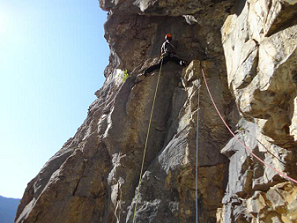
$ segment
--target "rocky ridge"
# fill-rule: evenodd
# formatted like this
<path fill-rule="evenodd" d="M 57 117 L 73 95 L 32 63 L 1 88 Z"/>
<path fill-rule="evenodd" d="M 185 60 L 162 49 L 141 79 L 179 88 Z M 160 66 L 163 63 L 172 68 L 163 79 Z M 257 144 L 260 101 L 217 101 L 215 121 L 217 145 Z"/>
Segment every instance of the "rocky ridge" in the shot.
<path fill-rule="evenodd" d="M 38 175 L 28 184 L 17 213 L 16 222 L 33 223 L 102 222 L 111 223 L 132 222 L 135 205 L 137 201 L 136 222 L 195 222 L 195 143 L 197 123 L 197 93 L 202 66 L 215 101 L 224 118 L 240 139 L 257 155 L 270 165 L 296 179 L 296 114 L 297 34 L 297 0 L 223 0 L 219 1 L 167 0 L 100 0 L 100 7 L 110 12 L 105 27 L 105 35 L 110 47 L 110 62 L 105 71 L 106 80 L 102 88 L 96 92 L 97 99 L 90 105 L 88 116 L 73 138 L 69 139 L 63 146 L 44 166 Z M 221 121 L 213 108 L 204 84 L 201 85 L 199 111 L 200 115 L 199 126 L 198 194 L 199 222 L 297 222 L 297 186 L 280 176 L 274 171 L 258 162 L 232 136 Z M 144 145 L 157 78 L 157 71 L 139 83 L 135 83 L 136 75 L 158 60 L 159 52 L 164 36 L 169 31 L 179 43 L 176 54 L 191 62 L 186 69 L 169 62 L 163 67 L 148 144 L 141 184 L 137 190 Z M 127 80 L 122 79 L 124 69 L 130 74 Z M 135 198 L 138 189 L 139 197 Z"/>

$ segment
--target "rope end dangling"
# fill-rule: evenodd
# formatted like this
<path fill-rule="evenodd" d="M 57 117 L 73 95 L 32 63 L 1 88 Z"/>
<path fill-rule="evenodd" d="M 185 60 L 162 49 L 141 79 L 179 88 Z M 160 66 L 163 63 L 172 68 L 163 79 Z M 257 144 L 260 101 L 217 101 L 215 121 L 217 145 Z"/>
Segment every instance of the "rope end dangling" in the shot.
<path fill-rule="evenodd" d="M 198 84 L 197 89 L 198 87 L 197 94 L 197 121 L 196 138 L 196 163 L 195 172 L 196 170 L 195 179 L 195 184 L 196 188 L 195 193 L 195 200 L 196 218 L 196 223 L 199 223 L 199 218 L 198 201 L 198 165 L 199 159 L 198 161 L 199 153 L 199 128 L 200 104 L 200 95 L 201 83 L 201 79 L 199 76 L 198 80 Z M 200 60 L 200 67 L 202 66 Z"/>

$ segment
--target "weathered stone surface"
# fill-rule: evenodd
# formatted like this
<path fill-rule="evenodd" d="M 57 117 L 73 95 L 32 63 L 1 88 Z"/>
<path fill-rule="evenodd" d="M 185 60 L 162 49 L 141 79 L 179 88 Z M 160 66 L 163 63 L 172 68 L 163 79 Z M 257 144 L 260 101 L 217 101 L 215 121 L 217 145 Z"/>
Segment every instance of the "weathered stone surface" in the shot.
<path fill-rule="evenodd" d="M 179 113 L 177 126 L 174 124 L 170 125 L 167 138 L 172 138 L 163 148 L 145 173 L 141 182 L 140 193 L 139 208 L 136 214 L 137 221 L 146 222 L 148 217 L 150 218 L 149 222 L 193 222 L 195 219 L 194 207 L 195 193 L 195 140 L 197 113 L 197 93 L 198 79 L 201 78 L 200 69 L 200 63 L 197 61 L 193 61 L 185 72 L 183 82 L 186 86 L 184 90 L 186 95 L 186 99 L 183 104 Z M 224 126 L 218 123 L 218 117 L 214 115 L 213 109 L 209 105 L 211 103 L 204 86 L 201 91 L 201 95 L 202 101 L 200 105 L 200 111 L 204 121 L 200 123 L 200 128 L 209 134 L 202 133 L 199 138 L 199 187 L 200 219 L 209 222 L 215 221 L 215 215 L 216 209 L 221 206 L 217 201 L 222 199 L 226 179 L 226 160 L 216 148 L 220 148 L 229 137 Z M 218 74 L 213 73 L 211 76 L 207 76 L 208 81 L 212 84 L 212 89 L 218 92 L 223 92 L 219 82 L 214 81 L 218 78 Z M 204 61 L 203 65 L 206 72 L 210 74 L 212 69 L 215 69 L 215 65 Z M 217 94 L 216 99 L 219 103 L 220 110 L 224 108 L 223 99 L 221 94 Z M 133 203 L 128 214 L 128 223 L 133 216 L 134 206 Z M 174 208 L 172 210 L 168 204 L 172 204 Z M 173 104 L 178 104 L 178 102 L 173 102 Z M 165 213 L 166 219 L 163 218 Z"/>
<path fill-rule="evenodd" d="M 295 127 L 296 117 L 295 113 L 296 101 L 296 72 L 297 66 L 296 62 L 297 34 L 296 1 L 281 1 L 277 0 L 261 1 L 246 0 L 242 2 L 240 10 L 228 17 L 221 31 L 227 67 L 228 83 L 230 89 L 236 100 L 240 113 L 252 123 L 245 124 L 239 123 L 240 130 L 237 136 L 260 158 L 271 167 L 266 166 L 249 154 L 235 139 L 231 140 L 223 150 L 224 154 L 228 155 L 230 160 L 229 169 L 229 179 L 226 194 L 223 200 L 224 205 L 217 213 L 218 222 L 296 222 L 296 216 L 297 210 L 295 204 L 291 205 L 291 198 L 282 191 L 291 191 L 287 193 L 294 195 L 297 185 L 289 183 L 279 183 L 288 180 L 278 174 L 276 170 L 296 179 L 296 142 Z"/>
<path fill-rule="evenodd" d="M 271 188 L 265 193 L 258 191 L 257 190 L 252 197 L 247 200 L 247 211 L 251 216 L 252 222 L 256 222 L 257 220 L 261 222 L 297 222 L 297 205 L 296 201 L 297 197 L 297 188 L 290 183 L 280 183 Z"/>
<path fill-rule="evenodd" d="M 236 99 L 240 111 L 246 117 L 253 117 L 266 120 L 262 127 L 263 133 L 272 138 L 279 145 L 289 147 L 295 145 L 294 136 L 291 132 L 295 125 L 292 121 L 294 108 L 294 99 L 296 96 L 296 86 L 295 82 L 296 70 L 296 49 L 297 45 L 296 26 L 289 27 L 268 37 L 267 34 L 271 26 L 275 24 L 279 15 L 286 10 L 292 11 L 289 6 L 283 7 L 283 1 L 247 1 L 240 15 L 235 14 L 228 17 L 222 29 L 222 38 L 225 50 L 225 55 L 227 59 L 228 83 Z M 290 7 L 295 7 L 295 4 Z"/>
<path fill-rule="evenodd" d="M 246 211 L 247 208 L 255 208 L 246 199 L 252 197 L 255 192 L 259 191 L 266 192 L 273 185 L 282 180 L 277 173 L 277 172 L 264 165 L 251 155 L 251 151 L 258 157 L 279 171 L 284 172 L 290 170 L 290 163 L 287 164 L 287 160 L 290 160 L 292 156 L 292 152 L 277 146 L 270 143 L 270 139 L 260 133 L 257 125 L 251 122 L 248 122 L 243 119 L 238 124 L 238 129 L 237 138 L 246 145 L 249 150 L 246 149 L 234 138 L 228 143 L 222 151 L 222 153 L 229 157 L 230 161 L 229 168 L 229 178 L 227 187 L 223 201 L 224 206 L 217 213 L 220 219 L 221 218 L 219 222 L 231 222 L 244 221 L 241 219 L 246 219 L 247 222 L 251 222 L 253 218 L 250 211 Z M 269 208 L 272 204 L 263 203 Z"/>
<path fill-rule="evenodd" d="M 38 175 L 29 183 L 19 207 L 16 219 L 16 223 L 59 223 L 72 222 L 131 223 L 134 215 L 134 209 L 137 202 L 136 223 L 147 222 L 195 222 L 195 159 L 198 100 L 198 87 L 201 83 L 199 111 L 200 115 L 199 125 L 198 196 L 199 222 L 213 223 L 254 222 L 296 222 L 296 185 L 289 183 L 274 170 L 258 161 L 250 151 L 274 168 L 297 179 L 296 125 L 297 34 L 296 0 L 223 0 L 219 1 L 135 0 L 100 0 L 100 6 L 109 13 L 105 28 L 105 35 L 110 47 L 110 62 L 104 73 L 106 80 L 102 88 L 96 92 L 97 99 L 90 105 L 86 119 L 73 138 L 69 139 L 63 146 L 45 165 Z M 151 126 L 140 185 L 138 185 L 150 115 L 158 74 L 157 70 L 137 84 L 136 76 L 149 66 L 158 62 L 164 35 L 170 32 L 178 42 L 177 55 L 190 63 L 187 69 L 170 62 L 163 66 Z M 230 128 L 236 131 L 237 137 L 251 150 L 246 150 L 227 130 L 214 109 L 202 79 L 201 67 L 206 75 L 206 79 L 217 106 Z M 127 80 L 123 79 L 125 69 L 130 74 Z"/>

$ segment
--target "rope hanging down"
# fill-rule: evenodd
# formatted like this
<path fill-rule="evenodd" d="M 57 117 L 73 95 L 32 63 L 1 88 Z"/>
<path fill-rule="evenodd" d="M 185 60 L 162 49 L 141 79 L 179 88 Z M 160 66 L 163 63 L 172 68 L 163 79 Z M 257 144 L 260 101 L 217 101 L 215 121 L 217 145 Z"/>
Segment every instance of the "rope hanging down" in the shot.
<path fill-rule="evenodd" d="M 141 169 L 139 177 L 139 180 L 136 193 L 135 204 L 133 219 L 133 223 L 135 222 L 136 212 L 137 208 L 137 204 L 139 195 L 139 190 L 141 182 L 143 172 L 144 164 L 147 148 L 148 140 L 150 132 L 151 124 L 154 111 L 155 102 L 157 94 L 159 84 L 160 80 L 161 73 L 163 61 L 163 57 L 161 60 L 161 63 L 158 75 L 157 83 L 154 95 L 153 102 L 151 110 L 149 123 L 146 137 L 144 149 L 143 154 Z"/>
<path fill-rule="evenodd" d="M 264 161 L 252 152 L 252 150 L 247 147 L 233 132 L 225 121 L 218 109 L 215 103 L 211 93 L 208 86 L 203 68 L 201 65 L 201 74 L 202 72 L 204 82 L 209 95 L 213 105 L 219 116 L 223 122 L 226 127 L 229 131 L 240 144 L 252 155 L 263 164 L 277 173 L 281 176 L 294 183 L 297 184 L 297 180 L 294 179 L 288 176 L 284 173 L 278 170 L 269 164 Z"/>
<path fill-rule="evenodd" d="M 195 186 L 196 184 L 195 196 L 196 214 L 196 223 L 200 222 L 199 221 L 198 202 L 198 158 L 199 152 L 198 154 L 199 142 L 199 123 L 200 103 L 200 94 L 201 80 L 199 77 L 198 83 L 197 108 L 197 122 L 196 139 L 196 167 Z"/>

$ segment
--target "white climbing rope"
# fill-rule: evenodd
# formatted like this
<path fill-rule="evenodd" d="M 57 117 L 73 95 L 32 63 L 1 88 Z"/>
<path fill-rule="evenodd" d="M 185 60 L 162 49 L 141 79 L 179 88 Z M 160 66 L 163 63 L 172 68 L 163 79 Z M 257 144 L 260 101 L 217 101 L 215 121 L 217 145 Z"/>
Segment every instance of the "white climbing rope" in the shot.
<path fill-rule="evenodd" d="M 199 152 L 198 154 L 199 142 L 199 121 L 200 105 L 199 107 L 200 101 L 200 92 L 201 84 L 201 80 L 199 77 L 198 84 L 197 101 L 197 122 L 196 139 L 196 171 L 195 182 L 196 186 L 195 195 L 196 215 L 196 223 L 200 222 L 199 221 L 198 201 L 198 158 Z"/>

